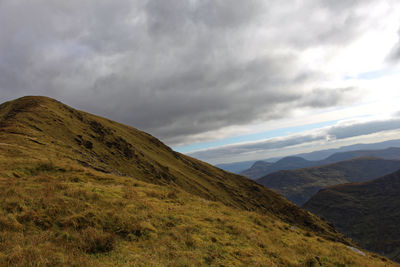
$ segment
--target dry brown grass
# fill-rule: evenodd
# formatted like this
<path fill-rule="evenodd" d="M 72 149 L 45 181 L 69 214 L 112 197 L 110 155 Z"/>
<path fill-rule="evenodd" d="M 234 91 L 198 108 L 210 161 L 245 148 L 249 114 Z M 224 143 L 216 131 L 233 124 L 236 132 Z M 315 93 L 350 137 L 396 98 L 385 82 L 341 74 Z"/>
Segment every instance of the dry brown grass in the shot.
<path fill-rule="evenodd" d="M 200 266 L 319 266 L 318 260 L 325 266 L 392 266 L 391 262 L 374 254 L 368 254 L 364 257 L 353 252 L 343 244 L 326 240 L 299 228 L 294 228 L 272 215 L 266 215 L 228 207 L 218 202 L 208 201 L 174 188 L 149 184 L 131 178 L 104 174 L 77 166 L 69 166 L 67 171 L 48 172 L 48 168 L 40 168 L 37 174 L 32 176 L 29 172 L 17 178 L 7 175 L 8 171 L 1 173 L 0 200 L 0 266 Z M 52 169 L 59 170 L 61 166 L 53 165 Z"/>

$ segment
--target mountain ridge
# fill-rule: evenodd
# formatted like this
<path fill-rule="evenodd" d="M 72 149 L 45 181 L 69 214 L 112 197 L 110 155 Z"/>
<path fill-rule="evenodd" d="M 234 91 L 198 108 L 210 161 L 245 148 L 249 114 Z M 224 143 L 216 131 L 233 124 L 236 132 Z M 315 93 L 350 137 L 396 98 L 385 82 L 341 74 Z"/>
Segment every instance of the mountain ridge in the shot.
<path fill-rule="evenodd" d="M 290 156 L 301 157 L 309 161 L 319 161 L 328 157 L 338 152 L 345 152 L 365 150 L 382 150 L 395 147 L 396 148 L 400 147 L 400 140 L 390 140 L 382 142 L 366 144 L 362 143 L 352 145 L 344 146 L 337 148 L 321 150 L 305 153 L 295 154 Z M 266 159 L 262 159 L 247 161 L 243 161 L 227 163 L 216 164 L 215 166 L 224 170 L 238 174 L 248 169 L 257 161 L 275 162 L 282 158 L 268 158 Z"/>

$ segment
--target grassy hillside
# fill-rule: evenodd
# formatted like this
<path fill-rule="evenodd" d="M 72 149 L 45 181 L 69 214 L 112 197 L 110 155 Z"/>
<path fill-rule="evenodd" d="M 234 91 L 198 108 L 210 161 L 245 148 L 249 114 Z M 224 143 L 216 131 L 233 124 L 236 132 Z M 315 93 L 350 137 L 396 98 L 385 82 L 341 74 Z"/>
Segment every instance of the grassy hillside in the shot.
<path fill-rule="evenodd" d="M 375 180 L 361 183 L 356 183 L 339 185 L 327 188 L 320 191 L 307 202 L 304 207 L 334 223 L 335 226 L 358 242 L 364 247 L 388 256 L 400 262 L 400 230 L 399 226 L 400 218 L 400 171 Z"/>
<path fill-rule="evenodd" d="M 173 151 L 151 135 L 119 123 L 73 109 L 57 101 L 43 97 L 26 97 L 0 105 L 0 140 L 4 143 L 3 148 L 7 148 L 14 160 L 21 159 L 28 159 L 34 161 L 57 162 L 67 162 L 108 174 L 133 177 L 139 180 L 160 185 L 170 185 L 208 200 L 218 201 L 226 205 L 245 210 L 252 210 L 262 212 L 272 212 L 284 220 L 308 227 L 312 224 L 314 229 L 333 238 L 337 238 L 336 233 L 316 217 L 309 216 L 306 212 L 296 207 L 274 192 L 248 179 L 224 171 L 205 163 Z"/>
<path fill-rule="evenodd" d="M 349 249 L 345 244 L 353 245 L 324 221 L 308 212 L 300 209 L 277 194 L 245 178 L 225 172 L 209 165 L 173 151 L 153 137 L 130 127 L 73 109 L 49 98 L 37 97 L 25 97 L 0 106 L 0 230 L 0 266 L 180 266 L 203 265 L 225 266 L 240 265 L 263 266 L 309 266 L 321 262 L 327 266 L 386 266 L 392 263 L 374 254 L 360 255 Z"/>
<path fill-rule="evenodd" d="M 318 167 L 299 169 L 295 170 L 281 171 L 270 174 L 258 180 L 259 183 L 280 193 L 295 204 L 302 205 L 316 193 L 321 189 L 328 186 L 344 183 L 353 182 L 359 182 L 373 179 L 393 172 L 400 169 L 400 161 L 394 160 L 386 160 L 375 158 L 358 158 Z"/>

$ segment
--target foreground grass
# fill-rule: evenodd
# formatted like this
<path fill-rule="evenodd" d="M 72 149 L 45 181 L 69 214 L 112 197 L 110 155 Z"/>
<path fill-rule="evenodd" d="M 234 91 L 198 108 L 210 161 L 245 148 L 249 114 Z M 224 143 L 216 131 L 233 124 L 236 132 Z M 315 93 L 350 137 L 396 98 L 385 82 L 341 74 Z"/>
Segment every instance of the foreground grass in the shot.
<path fill-rule="evenodd" d="M 272 215 L 264 215 L 228 207 L 218 202 L 208 201 L 175 188 L 150 184 L 128 177 L 122 177 L 98 172 L 69 164 L 65 166 L 47 162 L 36 162 L 28 161 L 7 165 L 3 160 L 0 175 L 0 266 L 200 266 L 204 265 L 221 266 L 319 266 L 319 262 L 324 266 L 392 266 L 391 262 L 374 254 L 360 255 L 351 251 L 346 245 L 326 240 L 311 233 L 285 223 Z"/>

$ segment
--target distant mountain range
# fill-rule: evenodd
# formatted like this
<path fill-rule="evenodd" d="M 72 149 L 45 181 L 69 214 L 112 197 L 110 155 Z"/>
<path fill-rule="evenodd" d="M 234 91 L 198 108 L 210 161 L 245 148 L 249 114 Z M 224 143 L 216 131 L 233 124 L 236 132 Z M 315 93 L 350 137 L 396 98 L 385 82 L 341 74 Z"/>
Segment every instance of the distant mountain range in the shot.
<path fill-rule="evenodd" d="M 362 151 L 369 150 L 380 150 L 392 147 L 400 147 L 400 139 L 396 139 L 398 140 L 390 140 L 382 142 L 367 144 L 356 144 L 333 149 L 331 149 L 316 151 L 308 153 L 297 154 L 296 156 L 302 157 L 305 159 L 312 161 L 318 161 L 326 158 L 336 153 L 353 151 L 364 150 Z"/>
<path fill-rule="evenodd" d="M 324 159 L 319 161 L 310 161 L 300 157 L 286 157 L 274 163 L 259 161 L 252 165 L 252 167 L 240 173 L 245 176 L 252 179 L 258 179 L 268 174 L 282 170 L 290 170 L 302 168 L 306 168 L 315 166 L 319 166 L 355 158 L 362 157 L 375 157 L 385 159 L 400 159 L 400 148 L 396 147 L 390 147 L 390 148 L 378 150 L 364 150 L 341 152 L 335 153 Z"/>
<path fill-rule="evenodd" d="M 322 217 L 331 222 L 341 231 L 349 236 L 365 248 L 387 256 L 400 262 L 400 171 L 396 172 L 374 180 L 361 183 L 354 183 L 338 185 L 326 188 L 321 190 L 308 201 L 304 206 L 304 208 Z"/>
<path fill-rule="evenodd" d="M 321 189 L 328 186 L 351 182 L 360 182 L 370 180 L 391 173 L 400 169 L 400 160 L 387 160 L 376 158 L 358 158 L 316 167 L 291 170 L 283 170 L 269 174 L 257 180 L 257 182 L 280 193 L 289 200 L 298 205 L 302 205 L 310 198 Z"/>
<path fill-rule="evenodd" d="M 385 149 L 391 147 L 400 147 L 400 140 L 391 140 L 382 142 L 369 144 L 358 144 L 340 147 L 340 148 L 331 149 L 316 151 L 308 153 L 297 154 L 290 157 L 301 157 L 309 161 L 320 161 L 327 158 L 335 153 L 352 151 L 361 150 L 380 150 Z M 258 160 L 252 160 L 254 161 L 248 161 L 238 162 L 219 164 L 215 165 L 215 166 L 227 171 L 239 174 L 248 169 Z M 270 158 L 263 160 L 259 160 L 260 161 L 274 163 L 282 158 Z M 262 177 L 260 176 L 255 178 Z"/>

